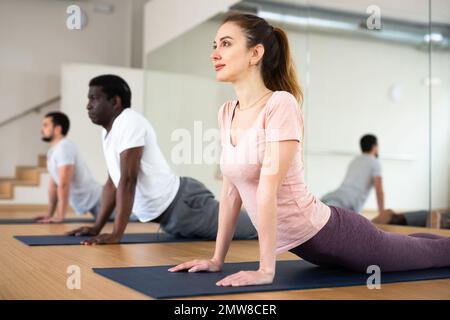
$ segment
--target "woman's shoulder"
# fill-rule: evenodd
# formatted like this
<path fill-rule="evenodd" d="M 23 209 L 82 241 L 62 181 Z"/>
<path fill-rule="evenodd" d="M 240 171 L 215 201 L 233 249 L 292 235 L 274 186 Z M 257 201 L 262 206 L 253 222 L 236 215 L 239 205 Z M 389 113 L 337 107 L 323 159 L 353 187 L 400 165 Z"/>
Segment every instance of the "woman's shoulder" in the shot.
<path fill-rule="evenodd" d="M 237 100 L 229 100 L 222 104 L 220 108 L 219 107 L 218 117 L 219 123 L 220 123 L 226 120 L 224 119 L 227 119 L 228 115 L 231 114 L 233 108 L 237 102 Z"/>
<path fill-rule="evenodd" d="M 296 112 L 300 111 L 299 105 L 297 100 L 294 95 L 286 91 L 275 91 L 272 96 L 270 100 L 271 100 L 267 107 L 267 111 L 269 114 L 273 112 L 283 112 L 296 111 Z"/>
<path fill-rule="evenodd" d="M 221 112 L 229 112 L 232 108 L 237 102 L 237 100 L 229 100 L 222 104 L 219 110 Z"/>
<path fill-rule="evenodd" d="M 286 102 L 290 104 L 298 105 L 298 101 L 297 100 L 293 94 L 287 91 L 276 91 L 273 93 L 273 97 L 275 101 L 280 102 Z"/>

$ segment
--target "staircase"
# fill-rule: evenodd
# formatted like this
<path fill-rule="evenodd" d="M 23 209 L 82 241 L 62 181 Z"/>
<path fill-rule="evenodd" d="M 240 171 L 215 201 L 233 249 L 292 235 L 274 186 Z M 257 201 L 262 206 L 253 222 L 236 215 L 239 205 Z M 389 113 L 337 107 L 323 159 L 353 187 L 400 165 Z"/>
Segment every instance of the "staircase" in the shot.
<path fill-rule="evenodd" d="M 39 155 L 37 161 L 37 166 L 17 166 L 16 168 L 15 177 L 5 178 L 0 178 L 0 200 L 10 200 L 14 199 L 15 193 L 15 188 L 20 186 L 31 187 L 36 187 L 40 186 L 41 182 L 41 174 L 47 172 L 46 167 L 46 155 Z"/>

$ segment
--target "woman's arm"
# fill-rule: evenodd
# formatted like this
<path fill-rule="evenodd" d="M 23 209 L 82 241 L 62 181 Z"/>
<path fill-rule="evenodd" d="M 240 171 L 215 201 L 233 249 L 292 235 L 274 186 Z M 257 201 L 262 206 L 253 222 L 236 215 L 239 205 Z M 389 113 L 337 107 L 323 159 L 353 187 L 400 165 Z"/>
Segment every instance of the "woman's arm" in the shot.
<path fill-rule="evenodd" d="M 215 252 L 212 259 L 208 260 L 192 260 L 178 265 L 168 270 L 174 272 L 188 269 L 189 272 L 206 271 L 219 271 L 222 267 L 232 239 L 233 237 L 242 204 L 241 198 L 235 186 L 225 177 L 223 179 L 223 185 L 220 198 L 219 210 L 218 229 L 216 240 Z"/>
<path fill-rule="evenodd" d="M 267 143 L 264 160 L 257 192 L 257 208 L 258 212 L 257 221 L 259 233 L 260 263 L 260 270 L 270 273 L 274 273 L 275 269 L 276 253 L 275 255 L 276 245 L 277 215 L 277 195 L 279 187 L 284 179 L 291 164 L 297 149 L 298 141 L 289 140 L 291 141 L 271 142 Z"/>
<path fill-rule="evenodd" d="M 288 140 L 290 141 L 270 142 L 266 143 L 266 148 L 257 193 L 257 220 L 260 254 L 260 266 L 258 271 L 242 271 L 231 275 L 218 282 L 217 285 L 228 286 L 259 285 L 272 283 L 275 274 L 276 254 L 277 208 L 277 195 L 278 189 L 285 177 L 297 150 L 298 140 Z"/>
<path fill-rule="evenodd" d="M 219 209 L 218 230 L 216 240 L 215 252 L 213 258 L 214 261 L 218 262 L 222 266 L 223 264 L 235 231 L 237 222 L 242 205 L 242 200 L 236 187 L 225 177 L 223 177 L 223 184 L 220 199 Z"/>

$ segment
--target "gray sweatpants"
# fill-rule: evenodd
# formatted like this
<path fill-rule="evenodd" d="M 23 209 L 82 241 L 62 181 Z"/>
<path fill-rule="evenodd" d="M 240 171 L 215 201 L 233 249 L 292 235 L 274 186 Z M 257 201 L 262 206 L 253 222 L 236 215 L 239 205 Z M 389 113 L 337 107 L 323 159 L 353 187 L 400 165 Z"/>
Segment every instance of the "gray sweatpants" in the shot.
<path fill-rule="evenodd" d="M 425 210 L 421 210 L 419 211 L 407 212 L 403 212 L 400 214 L 404 215 L 406 222 L 407 225 L 409 226 L 426 227 L 427 225 L 427 220 L 430 213 L 429 211 Z M 443 219 L 449 219 L 450 217 L 450 212 L 446 212 L 441 215 L 445 218 Z"/>
<path fill-rule="evenodd" d="M 422 227 L 426 227 L 428 215 L 430 214 L 430 212 L 426 210 L 421 210 L 419 211 L 407 212 L 401 213 L 404 215 L 406 222 L 407 225 L 412 226 Z"/>
<path fill-rule="evenodd" d="M 161 216 L 160 225 L 165 232 L 175 236 L 193 238 L 216 239 L 218 224 L 219 202 L 214 198 L 214 194 L 202 183 L 190 177 L 181 177 L 179 190 L 171 204 Z M 257 232 L 245 210 L 241 210 L 233 239 L 237 240 L 250 239 L 257 239 Z"/>
<path fill-rule="evenodd" d="M 97 202 L 92 209 L 91 208 L 88 212 L 96 219 L 98 214 L 99 214 L 101 206 L 101 198 L 99 198 Z M 132 213 L 128 221 L 139 221 L 137 216 L 136 216 L 133 214 Z M 114 209 L 108 220 L 109 221 L 114 221 L 115 217 L 115 209 Z"/>

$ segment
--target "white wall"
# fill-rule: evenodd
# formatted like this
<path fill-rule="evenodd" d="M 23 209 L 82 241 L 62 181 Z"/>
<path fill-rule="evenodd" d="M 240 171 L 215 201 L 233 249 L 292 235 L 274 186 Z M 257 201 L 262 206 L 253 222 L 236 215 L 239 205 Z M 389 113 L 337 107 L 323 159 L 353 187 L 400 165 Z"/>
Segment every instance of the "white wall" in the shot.
<path fill-rule="evenodd" d="M 60 94 L 60 73 L 62 63 L 95 63 L 122 66 L 142 66 L 142 42 L 143 6 L 147 0 L 107 0 L 115 9 L 110 15 L 94 11 L 94 1 L 19 0 L 0 0 L 0 94 L 2 101 L 0 108 L 0 122 Z M 46 151 L 45 145 L 39 142 L 39 124 L 43 114 L 30 114 L 25 118 L 0 128 L 0 150 L 8 150 L 7 156 L 3 156 L 0 165 L 0 177 L 13 175 L 15 166 L 19 164 L 33 165 L 38 154 Z M 68 30 L 66 26 L 66 8 L 72 4 L 78 4 L 87 15 L 88 23 L 82 30 Z M 59 109 L 59 104 L 54 104 L 47 109 Z"/>
<path fill-rule="evenodd" d="M 144 26 L 144 16 L 145 10 L 144 10 L 146 3 L 150 0 L 132 0 L 127 2 L 129 2 L 131 6 L 132 25 L 131 28 L 131 64 L 128 66 L 135 68 L 142 68 L 144 62 L 143 57 Z"/>
<path fill-rule="evenodd" d="M 219 21 L 215 19 L 211 19 L 193 28 L 193 29 L 163 46 L 146 55 L 145 65 L 147 69 L 173 72 L 204 77 L 215 80 L 215 74 L 210 56 L 216 31 L 220 25 Z"/>
<path fill-rule="evenodd" d="M 301 81 L 305 89 L 305 103 L 303 107 L 306 119 L 306 178 L 312 192 L 320 196 L 339 185 L 353 156 L 321 155 L 323 151 L 327 153 L 340 152 L 359 155 L 359 139 L 363 134 L 371 132 L 380 137 L 380 157 L 383 167 L 387 207 L 403 210 L 428 208 L 429 200 L 429 124 L 428 88 L 422 83 L 428 75 L 428 53 L 405 46 L 315 34 L 306 34 L 292 30 L 287 30 Z M 192 112 L 200 116 L 204 111 L 206 125 L 216 125 L 210 113 L 212 102 L 217 107 L 226 100 L 235 98 L 231 90 L 227 96 L 216 94 L 224 84 L 214 84 L 214 72 L 209 58 L 212 42 L 220 22 L 212 19 L 148 55 L 146 64 L 150 70 L 197 76 L 201 78 L 198 82 L 202 88 L 209 80 L 209 90 L 203 92 L 206 102 L 199 100 L 188 105 L 182 101 L 189 102 L 190 97 L 197 97 L 198 93 L 182 90 L 178 101 L 171 101 L 170 110 L 177 110 L 185 119 L 184 126 L 193 127 L 187 120 L 193 121 Z M 433 164 L 433 172 L 439 172 L 443 178 L 433 177 L 433 189 L 440 192 L 433 197 L 433 207 L 444 207 L 448 205 L 449 154 L 445 146 L 449 146 L 448 125 L 449 121 L 448 112 L 449 101 L 448 92 L 450 68 L 443 68 L 441 94 L 436 94 L 433 99 L 433 111 L 440 105 L 439 127 L 438 133 L 433 135 L 433 147 L 442 155 Z M 401 88 L 402 96 L 396 104 L 389 98 L 389 90 L 394 83 Z M 217 191 L 215 176 L 212 170 L 206 176 L 202 175 L 202 181 Z M 158 125 L 160 138 L 168 135 L 167 128 L 171 126 L 171 118 Z M 376 204 L 373 192 L 365 209 L 376 209 Z M 186 168 L 185 174 L 200 177 L 200 171 L 193 168 Z M 435 53 L 440 61 L 449 61 L 450 53 Z M 189 88 L 195 89 L 195 78 L 189 80 Z"/>
<path fill-rule="evenodd" d="M 0 110 L 0 122 L 60 94 L 60 81 L 61 65 L 66 62 L 102 63 L 121 66 L 142 65 L 142 33 L 134 32 L 132 37 L 131 30 L 142 30 L 142 20 L 132 18 L 142 16 L 142 8 L 145 0 L 124 1 L 120 0 L 107 0 L 115 6 L 113 14 L 103 14 L 94 12 L 93 2 L 81 1 L 29 0 L 1 0 L 0 5 L 0 92 L 2 99 Z M 39 129 L 43 115 L 47 112 L 60 109 L 59 103 L 55 103 L 36 113 L 30 114 L 0 128 L 0 147 L 2 158 L 0 162 L 0 177 L 14 177 L 16 165 L 37 165 L 37 155 L 46 153 L 48 145 L 41 142 Z M 66 8 L 71 4 L 78 4 L 88 16 L 88 24 L 80 31 L 69 31 L 66 27 Z M 37 203 L 46 202 L 46 183 L 44 188 L 26 187 L 16 188 L 16 198 L 8 203 Z"/>
<path fill-rule="evenodd" d="M 230 6 L 236 4 L 240 0 L 217 0 L 213 1 L 207 0 L 192 0 L 188 1 L 182 0 L 151 0 L 145 6 L 144 53 L 147 54 L 188 31 L 192 28 L 200 24 L 219 13 L 226 12 Z"/>
<path fill-rule="evenodd" d="M 100 182 L 105 183 L 107 176 L 107 172 L 103 154 L 101 139 L 101 126 L 93 125 L 87 115 L 86 104 L 87 106 L 88 83 L 92 78 L 102 74 L 115 74 L 122 77 L 130 86 L 132 93 L 132 108 L 138 112 L 143 113 L 144 107 L 144 72 L 140 69 L 135 69 L 120 67 L 101 65 L 69 64 L 63 66 L 61 78 L 61 111 L 67 114 L 71 120 L 71 128 L 67 138 L 76 143 L 94 177 Z"/>
<path fill-rule="evenodd" d="M 38 113 L 31 113 L 15 121 L 0 127 L 0 152 L 1 156 L 0 167 L 0 177 L 15 177 L 15 166 L 24 165 L 29 165 L 33 166 L 38 164 L 38 154 L 47 154 L 48 144 L 41 140 L 40 128 L 42 119 L 47 112 L 53 111 L 59 109 L 59 103 L 54 103 L 43 109 Z"/>
<path fill-rule="evenodd" d="M 115 9 L 112 14 L 102 14 L 94 12 L 92 3 L 84 1 L 24 0 L 1 0 L 0 5 L 0 67 L 2 76 L 0 82 L 0 93 L 3 99 L 3 104 L 11 108 L 1 108 L 0 119 L 4 119 L 18 110 L 22 110 L 46 100 L 51 97 L 59 94 L 59 78 L 61 64 L 66 62 L 97 63 L 125 66 L 129 65 L 131 52 L 130 46 L 131 40 L 131 19 L 128 1 L 112 0 L 107 2 L 114 4 Z M 87 25 L 81 30 L 69 30 L 66 26 L 66 8 L 71 4 L 77 4 L 86 12 L 88 19 Z"/>
<path fill-rule="evenodd" d="M 163 153 L 176 174 L 180 176 L 188 176 L 196 178 L 206 184 L 211 191 L 218 195 L 221 187 L 221 180 L 217 179 L 220 150 L 220 139 L 217 120 L 217 113 L 222 103 L 233 94 L 231 86 L 218 86 L 216 82 L 206 78 L 187 74 L 167 72 L 146 71 L 146 93 L 145 114 L 153 126 L 157 134 L 158 143 Z M 182 148 L 187 152 L 181 155 L 175 151 L 180 151 L 181 143 L 189 141 L 188 148 Z M 183 136 L 177 136 L 180 131 Z"/>

